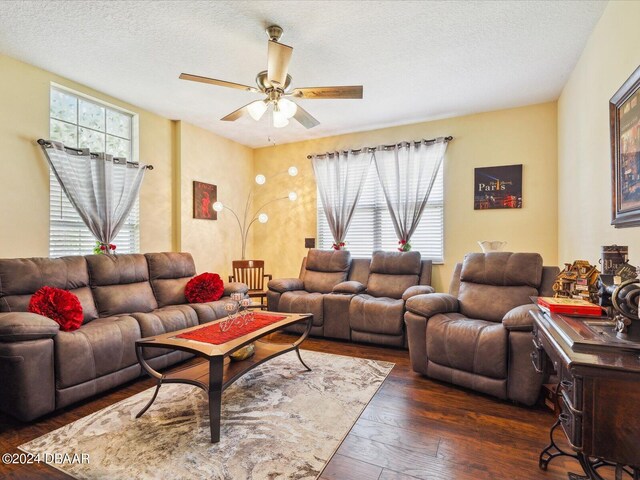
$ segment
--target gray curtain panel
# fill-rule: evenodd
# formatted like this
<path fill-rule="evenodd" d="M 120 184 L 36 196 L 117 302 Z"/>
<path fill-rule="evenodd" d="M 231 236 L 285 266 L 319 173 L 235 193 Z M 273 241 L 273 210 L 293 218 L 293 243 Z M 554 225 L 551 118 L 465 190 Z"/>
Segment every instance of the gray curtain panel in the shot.
<path fill-rule="evenodd" d="M 311 160 L 322 204 L 334 241 L 338 245 L 345 240 L 348 229 L 368 174 L 373 154 L 367 148 L 356 152 L 351 151 L 335 152 L 312 156 Z"/>
<path fill-rule="evenodd" d="M 408 242 L 418 226 L 445 154 L 448 142 L 445 138 L 439 137 L 435 141 L 407 142 L 401 143 L 394 146 L 378 146 L 374 154 L 374 159 L 379 179 L 398 240 L 404 240 Z"/>
<path fill-rule="evenodd" d="M 66 149 L 62 143 L 50 141 L 48 145 L 42 145 L 43 150 L 54 173 L 63 190 L 85 224 L 99 242 L 109 244 L 114 240 L 127 218 L 137 198 L 147 165 L 128 162 L 124 159 L 115 159 L 110 155 L 102 153 L 92 155 L 87 148 L 77 153 L 71 149 Z"/>

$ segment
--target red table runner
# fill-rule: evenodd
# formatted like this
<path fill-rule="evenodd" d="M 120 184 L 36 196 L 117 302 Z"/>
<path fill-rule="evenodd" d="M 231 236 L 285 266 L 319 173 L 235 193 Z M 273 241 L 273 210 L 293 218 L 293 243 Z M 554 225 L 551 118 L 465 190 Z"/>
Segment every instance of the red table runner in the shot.
<path fill-rule="evenodd" d="M 287 318 L 287 316 L 259 313 L 252 313 L 253 320 L 244 325 L 240 326 L 233 325 L 226 331 L 222 331 L 219 322 L 215 324 L 206 326 L 195 330 L 177 335 L 176 337 L 217 345 L 225 343 L 250 333 Z"/>

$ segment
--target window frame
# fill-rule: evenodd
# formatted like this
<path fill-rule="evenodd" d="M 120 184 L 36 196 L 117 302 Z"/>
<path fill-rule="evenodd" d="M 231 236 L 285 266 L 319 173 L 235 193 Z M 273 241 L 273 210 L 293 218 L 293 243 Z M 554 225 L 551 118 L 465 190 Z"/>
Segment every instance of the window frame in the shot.
<path fill-rule="evenodd" d="M 138 163 L 139 159 L 139 114 L 125 108 L 83 93 L 55 82 L 50 82 L 49 89 L 49 114 L 48 118 L 50 139 L 52 135 L 51 124 L 53 120 L 71 125 L 77 129 L 76 134 L 77 141 L 79 142 L 79 129 L 83 128 L 105 135 L 105 142 L 107 135 L 129 141 L 131 158 L 127 157 L 127 161 Z M 53 173 L 49 167 L 50 182 L 49 203 L 49 257 L 65 256 L 70 254 L 77 255 L 84 255 L 92 253 L 92 248 L 85 251 L 82 244 L 86 242 L 81 237 L 87 233 L 77 229 L 79 222 L 85 230 L 86 228 L 76 211 L 73 212 L 78 221 L 71 221 L 61 218 L 55 219 L 55 208 L 64 208 L 58 203 L 59 197 L 52 188 L 55 184 L 61 189 Z M 80 124 L 79 117 L 79 100 L 82 100 L 105 108 L 105 122 L 108 109 L 130 117 L 130 139 L 116 135 L 107 132 L 106 123 L 104 132 Z M 75 97 L 77 101 L 77 114 L 75 123 L 55 117 L 51 109 L 52 94 L 56 90 L 64 94 Z M 132 212 L 136 213 L 136 222 L 126 221 L 122 228 L 134 228 L 132 248 L 127 248 L 126 253 L 138 253 L 140 249 L 141 236 L 140 227 L 140 197 L 139 194 Z M 68 245 L 69 248 L 56 246 L 53 241 L 53 235 L 59 235 L 64 228 L 68 228 L 68 236 L 72 237 L 74 232 L 78 234 L 78 250 L 72 253 L 77 242 Z M 68 203 L 65 193 L 61 190 L 62 202 Z M 57 252 L 65 248 L 69 251 L 61 254 Z"/>

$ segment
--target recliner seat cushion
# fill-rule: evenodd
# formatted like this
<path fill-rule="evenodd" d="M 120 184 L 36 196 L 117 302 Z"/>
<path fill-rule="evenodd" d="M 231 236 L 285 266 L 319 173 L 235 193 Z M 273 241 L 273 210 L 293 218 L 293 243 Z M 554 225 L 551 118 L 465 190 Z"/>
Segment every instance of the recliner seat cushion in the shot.
<path fill-rule="evenodd" d="M 327 251 L 312 249 L 309 253 L 306 262 L 303 277 L 304 289 L 309 292 L 331 293 L 336 284 L 346 281 L 351 263 L 351 257 L 349 252 L 344 250 L 336 251 Z"/>
<path fill-rule="evenodd" d="M 103 317 L 140 312 L 146 313 L 158 308 L 158 305 L 149 282 L 149 272 L 145 256 L 140 254 L 129 254 L 127 255 L 90 255 L 86 257 L 89 270 L 90 280 L 100 316 Z"/>
<path fill-rule="evenodd" d="M 199 325 L 198 317 L 194 309 L 187 305 L 176 305 L 166 307 L 147 313 L 133 313 L 130 315 L 137 320 L 140 326 L 140 331 L 142 338 L 151 337 Z M 144 358 L 153 358 L 169 352 L 172 350 L 156 348 L 147 348 L 143 350 Z"/>
<path fill-rule="evenodd" d="M 474 318 L 486 320 L 494 322 L 501 322 L 506 313 L 518 306 L 531 303 L 530 297 L 539 294 L 535 288 L 527 286 L 498 286 L 461 282 L 458 296 L 460 313 L 470 318 Z"/>
<path fill-rule="evenodd" d="M 373 253 L 370 268 L 371 272 L 369 276 L 367 287 L 367 293 L 376 297 L 387 297 L 397 299 L 401 298 L 406 289 L 419 283 L 419 276 L 421 268 L 421 256 L 419 252 L 393 252 L 377 251 Z"/>
<path fill-rule="evenodd" d="M 354 296 L 349 306 L 349 321 L 351 329 L 355 331 L 388 335 L 399 335 L 403 333 L 403 323 L 404 301 L 400 299 L 395 299 L 383 297 L 379 298 L 366 294 Z"/>
<path fill-rule="evenodd" d="M 83 308 L 83 322 L 86 323 L 99 317 L 89 285 L 89 275 L 85 258 L 81 256 L 71 256 L 59 258 L 0 259 L 0 312 L 26 312 L 32 295 L 42 287 L 47 286 L 68 290 L 77 296 Z"/>
<path fill-rule="evenodd" d="M 166 253 L 157 253 L 145 254 L 148 264 L 150 282 L 159 307 L 163 307 L 169 305 L 178 305 L 187 303 L 184 293 L 186 284 L 196 273 L 195 263 L 190 253 L 164 252 Z"/>
<path fill-rule="evenodd" d="M 323 309 L 324 295 L 316 292 L 298 291 L 292 291 L 286 292 L 281 295 L 278 307 L 278 311 L 288 313 L 313 313 L 313 326 L 323 326 Z"/>
<path fill-rule="evenodd" d="M 141 338 L 139 323 L 131 316 L 120 316 L 96 319 L 72 332 L 65 332 L 61 331 L 53 338 L 54 344 L 56 387 L 60 389 L 76 385 L 123 369 L 137 363 L 137 358 L 135 352 L 135 341 Z"/>
<path fill-rule="evenodd" d="M 426 349 L 429 360 L 443 366 L 497 379 L 507 379 L 508 347 L 508 331 L 500 324 L 482 320 L 470 319 L 461 314 L 455 313 L 448 314 L 438 314 L 428 320 L 426 331 Z"/>

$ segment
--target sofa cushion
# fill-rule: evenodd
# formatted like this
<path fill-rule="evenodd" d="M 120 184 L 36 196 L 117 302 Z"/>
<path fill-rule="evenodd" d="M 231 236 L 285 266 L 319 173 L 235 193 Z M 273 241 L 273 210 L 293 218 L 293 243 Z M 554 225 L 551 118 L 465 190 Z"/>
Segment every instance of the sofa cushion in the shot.
<path fill-rule="evenodd" d="M 159 307 L 163 307 L 169 305 L 187 304 L 184 294 L 186 284 L 196 273 L 195 263 L 190 253 L 166 252 L 164 253 L 157 253 L 145 254 L 148 264 L 150 282 Z"/>
<path fill-rule="evenodd" d="M 291 291 L 286 292 L 281 295 L 278 307 L 278 311 L 288 313 L 313 313 L 313 326 L 323 326 L 323 308 L 324 296 L 323 294 L 304 291 Z"/>
<path fill-rule="evenodd" d="M 416 251 L 408 252 L 400 252 L 374 251 L 372 257 L 370 267 L 371 273 L 387 274 L 392 275 L 419 275 L 421 270 L 421 257 L 420 253 Z"/>
<path fill-rule="evenodd" d="M 328 251 L 313 249 L 309 253 L 306 262 L 302 280 L 304 284 L 304 289 L 309 292 L 326 293 L 331 293 L 334 286 L 346 280 L 348 275 L 351 262 L 350 252 L 344 250 L 336 251 L 332 250 Z"/>
<path fill-rule="evenodd" d="M 367 293 L 376 297 L 388 297 L 396 299 L 400 299 L 409 287 L 417 285 L 419 281 L 419 275 L 421 267 L 421 257 L 419 252 L 391 252 L 377 251 L 373 253 L 371 263 L 371 272 L 369 276 L 367 287 Z"/>
<path fill-rule="evenodd" d="M 198 317 L 194 309 L 186 305 L 175 305 L 166 307 L 147 313 L 133 313 L 130 315 L 138 321 L 142 338 L 150 337 L 199 325 Z M 153 358 L 169 352 L 171 350 L 156 348 L 147 348 L 143 350 L 144 358 Z"/>
<path fill-rule="evenodd" d="M 503 379 L 507 378 L 508 346 L 508 332 L 502 325 L 483 320 L 471 319 L 455 312 L 447 314 L 438 314 L 430 318 L 427 324 L 426 334 L 427 350 L 429 360 L 443 366 L 475 374 L 498 379 Z"/>
<path fill-rule="evenodd" d="M 194 310 L 198 318 L 198 322 L 201 324 L 209 322 L 224 317 L 228 315 L 225 309 L 225 304 L 231 301 L 230 297 L 226 296 L 218 300 L 213 302 L 190 304 L 187 305 Z"/>
<path fill-rule="evenodd" d="M 132 316 L 118 316 L 97 319 L 72 332 L 66 332 L 60 331 L 54 338 L 54 351 L 55 363 L 56 387 L 60 389 L 76 385 L 123 369 L 137 363 L 137 358 L 135 352 L 135 341 L 141 338 L 139 323 Z"/>
<path fill-rule="evenodd" d="M 336 251 L 334 250 L 326 250 L 311 249 L 308 254 L 305 269 L 320 272 L 343 272 L 348 273 L 351 263 L 351 256 L 349 251 L 343 250 Z"/>
<path fill-rule="evenodd" d="M 385 274 L 371 273 L 367 287 L 367 293 L 373 296 L 380 297 L 387 297 L 397 299 L 401 299 L 407 289 L 418 284 L 419 279 L 418 275 L 403 275 L 395 274 L 391 275 Z"/>
<path fill-rule="evenodd" d="M 480 284 L 502 286 L 529 286 L 537 289 L 541 285 L 542 273 L 542 257 L 536 253 L 489 252 L 491 253 L 471 253 L 466 255 L 463 262 L 460 278 L 462 282 L 471 282 Z"/>
<path fill-rule="evenodd" d="M 139 312 L 150 312 L 158 307 L 158 305 L 149 282 L 149 273 L 145 256 L 140 254 L 128 254 L 126 255 L 90 255 L 86 257 L 89 270 L 90 280 L 100 316 L 104 317 Z"/>
<path fill-rule="evenodd" d="M 506 313 L 518 306 L 531 303 L 530 297 L 537 295 L 537 290 L 529 286 L 498 286 L 461 282 L 458 295 L 459 305 L 459 312 L 470 318 L 476 318 L 496 322 L 501 322 Z"/>
<path fill-rule="evenodd" d="M 47 258 L 8 259 L 0 259 L 0 312 L 26 312 L 32 295 L 42 287 L 49 286 L 70 291 L 78 297 L 83 309 L 83 319 L 85 323 L 99 317 L 89 286 L 89 276 L 85 257 L 79 256 L 72 256 L 53 259 Z"/>
<path fill-rule="evenodd" d="M 403 331 L 404 300 L 383 297 L 379 298 L 366 294 L 354 296 L 349 306 L 349 320 L 351 328 L 356 331 L 390 335 L 401 335 Z"/>

